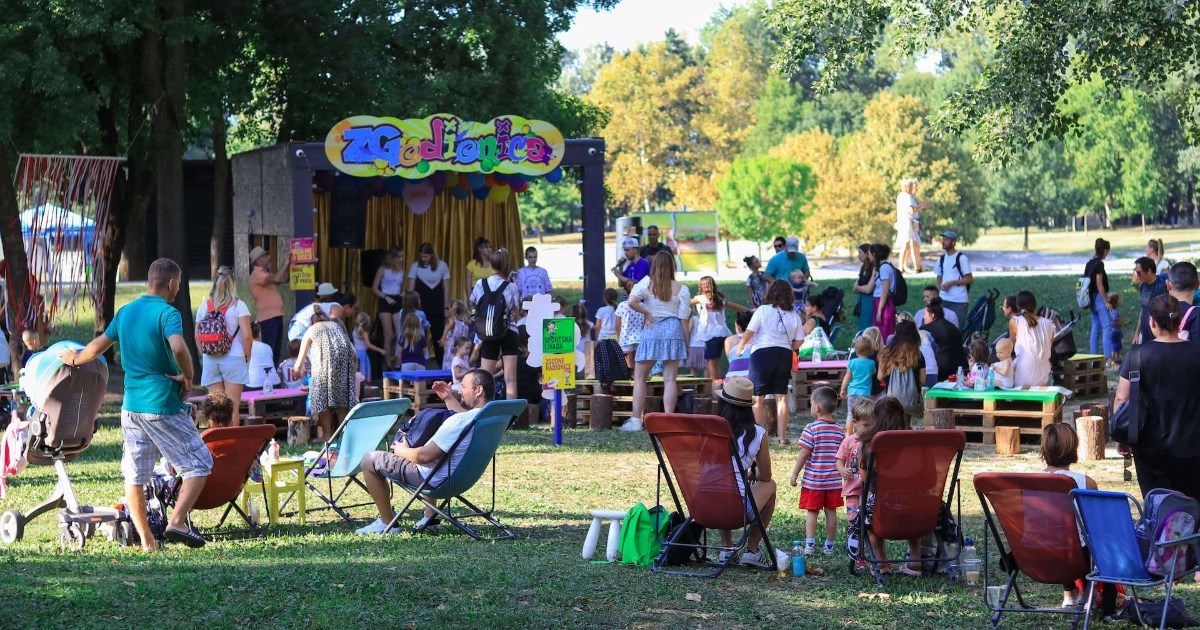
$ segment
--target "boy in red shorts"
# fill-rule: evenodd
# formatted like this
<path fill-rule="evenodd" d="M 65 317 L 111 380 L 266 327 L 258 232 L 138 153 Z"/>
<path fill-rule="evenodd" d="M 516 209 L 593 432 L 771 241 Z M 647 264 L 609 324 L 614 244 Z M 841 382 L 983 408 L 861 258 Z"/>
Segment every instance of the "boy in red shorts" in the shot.
<path fill-rule="evenodd" d="M 812 393 L 810 411 L 815 420 L 806 426 L 799 441 L 801 452 L 791 475 L 791 485 L 795 487 L 803 469 L 799 508 L 807 511 L 806 528 L 805 555 L 811 555 L 815 550 L 817 521 L 820 511 L 824 509 L 826 520 L 826 538 L 823 550 L 824 555 L 829 556 L 833 554 L 838 522 L 837 517 L 837 508 L 843 506 L 842 491 L 842 480 L 836 464 L 836 455 L 845 435 L 844 428 L 831 419 L 838 403 L 838 393 L 830 387 L 820 387 Z"/>

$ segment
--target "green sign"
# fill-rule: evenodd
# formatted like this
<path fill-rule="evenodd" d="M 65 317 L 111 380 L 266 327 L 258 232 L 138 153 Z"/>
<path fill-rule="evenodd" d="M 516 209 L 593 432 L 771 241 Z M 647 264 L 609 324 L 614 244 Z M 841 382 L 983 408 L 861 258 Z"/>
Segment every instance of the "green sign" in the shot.
<path fill-rule="evenodd" d="M 542 350 L 543 355 L 556 354 L 573 354 L 575 350 L 575 320 L 571 318 L 543 319 L 543 327 Z"/>

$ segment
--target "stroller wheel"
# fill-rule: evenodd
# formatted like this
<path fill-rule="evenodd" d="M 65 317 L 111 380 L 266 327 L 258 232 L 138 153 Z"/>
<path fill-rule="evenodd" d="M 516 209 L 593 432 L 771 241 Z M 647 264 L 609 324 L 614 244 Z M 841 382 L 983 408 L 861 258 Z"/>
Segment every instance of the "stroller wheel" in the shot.
<path fill-rule="evenodd" d="M 126 521 L 122 521 L 115 524 L 115 541 L 119 546 L 124 547 L 131 546 L 138 543 L 137 542 L 132 523 Z"/>
<path fill-rule="evenodd" d="M 69 550 L 76 551 L 80 551 L 83 549 L 86 539 L 84 531 L 76 524 L 71 524 L 60 529 L 60 546 L 63 551 Z"/>
<path fill-rule="evenodd" d="M 19 541 L 23 538 L 25 519 L 23 514 L 16 510 L 7 510 L 0 517 L 0 541 L 7 545 Z"/>

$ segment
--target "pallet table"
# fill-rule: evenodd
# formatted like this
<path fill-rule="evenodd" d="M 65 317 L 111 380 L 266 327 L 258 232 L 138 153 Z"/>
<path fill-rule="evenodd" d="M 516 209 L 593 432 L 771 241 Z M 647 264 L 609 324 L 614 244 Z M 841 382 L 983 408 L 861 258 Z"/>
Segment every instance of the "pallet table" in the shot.
<path fill-rule="evenodd" d="M 925 398 L 925 426 L 933 426 L 935 411 L 943 409 L 954 410 L 956 428 L 966 432 L 969 440 L 984 444 L 995 444 L 996 426 L 1019 427 L 1022 442 L 1039 444 L 1042 427 L 1062 421 L 1063 389 L 1055 387 L 1035 387 L 1007 390 L 991 390 L 979 391 L 968 389 L 958 390 L 950 383 L 939 383 L 928 391 Z"/>
<path fill-rule="evenodd" d="M 239 415 L 244 424 L 273 424 L 278 428 L 283 428 L 286 433 L 289 417 L 307 415 L 305 407 L 309 392 L 305 389 L 278 388 L 269 393 L 262 391 L 243 391 L 240 400 Z M 187 400 L 201 408 L 207 395 L 190 396 Z M 203 419 L 197 417 L 198 422 Z"/>
<path fill-rule="evenodd" d="M 620 380 L 612 382 L 612 410 L 611 414 L 613 422 L 626 419 L 632 416 L 633 387 L 635 382 L 631 380 Z M 601 384 L 598 380 L 584 379 L 576 379 L 576 404 L 577 422 L 581 424 L 590 424 L 591 414 L 591 396 L 595 393 L 603 393 Z M 712 381 L 703 377 L 678 377 L 676 381 L 680 400 L 686 394 L 690 394 L 695 398 L 712 397 Z M 664 382 L 661 376 L 649 379 L 647 383 L 646 403 L 644 413 L 662 411 L 662 401 Z"/>
<path fill-rule="evenodd" d="M 1056 381 L 1061 377 L 1062 386 L 1073 391 L 1076 397 L 1087 397 L 1106 396 L 1108 392 L 1108 380 L 1105 368 L 1105 360 L 1102 355 L 1076 354 L 1064 361 L 1061 375 L 1056 375 Z"/>
<path fill-rule="evenodd" d="M 400 397 L 408 397 L 412 402 L 411 410 L 414 414 L 424 408 L 445 408 L 445 404 L 432 389 L 432 383 L 439 380 L 449 382 L 453 377 L 452 372 L 448 370 L 415 370 L 411 371 L 388 371 L 383 373 L 383 396 L 384 400 Z"/>
<path fill-rule="evenodd" d="M 796 411 L 807 412 L 810 406 L 810 397 L 818 382 L 826 382 L 836 390 L 840 388 L 841 382 L 845 375 L 848 362 L 844 360 L 831 360 L 818 363 L 810 361 L 799 362 L 797 369 L 792 372 L 792 393 L 796 402 Z"/>

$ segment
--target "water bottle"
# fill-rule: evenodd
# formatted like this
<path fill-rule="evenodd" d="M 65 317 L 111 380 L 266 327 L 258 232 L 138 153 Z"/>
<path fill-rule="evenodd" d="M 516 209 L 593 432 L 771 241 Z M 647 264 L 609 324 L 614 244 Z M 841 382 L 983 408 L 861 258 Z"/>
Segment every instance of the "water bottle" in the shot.
<path fill-rule="evenodd" d="M 983 391 L 987 388 L 986 369 L 977 369 L 973 370 L 975 379 L 974 382 L 974 391 Z"/>
<path fill-rule="evenodd" d="M 960 558 L 960 566 L 965 577 L 968 585 L 973 585 L 978 584 L 981 573 L 981 561 L 978 557 L 973 539 L 969 537 L 967 537 Z"/>
<path fill-rule="evenodd" d="M 960 565 L 961 557 L 956 557 L 959 553 L 959 548 L 957 542 L 952 541 L 946 545 L 946 556 L 950 559 L 945 566 L 945 570 L 947 578 L 951 583 L 955 583 L 960 577 Z"/>
<path fill-rule="evenodd" d="M 270 443 L 270 452 L 272 463 L 277 463 L 280 459 L 280 447 L 276 440 L 272 439 Z"/>
<path fill-rule="evenodd" d="M 965 380 L 965 374 L 963 368 L 959 366 L 956 373 L 956 380 L 955 389 L 966 389 Z"/>
<path fill-rule="evenodd" d="M 272 371 L 270 367 L 263 368 L 264 374 L 263 388 L 262 389 L 264 393 L 269 394 L 273 393 L 274 387 Z"/>
<path fill-rule="evenodd" d="M 991 390 L 995 389 L 995 371 L 991 367 L 987 367 L 987 389 Z"/>
<path fill-rule="evenodd" d="M 791 559 L 792 567 L 792 573 L 794 577 L 803 577 L 806 573 L 806 559 L 804 555 L 804 547 L 802 541 L 792 541 L 792 555 Z"/>
<path fill-rule="evenodd" d="M 822 363 L 822 359 L 821 354 L 819 348 L 815 348 L 813 351 L 812 358 L 813 363 L 819 365 Z"/>

